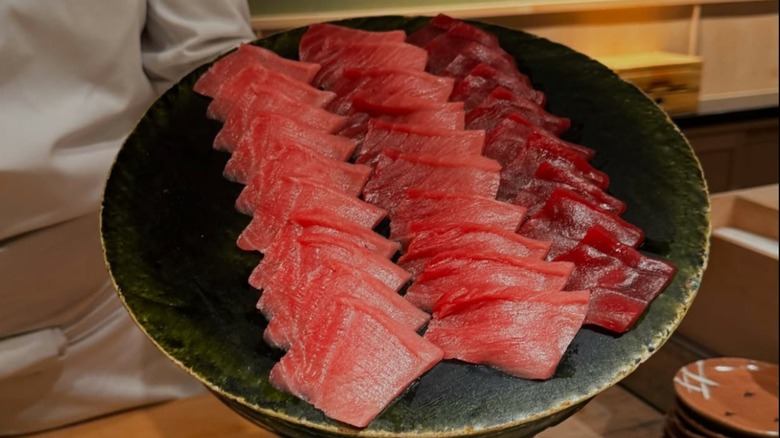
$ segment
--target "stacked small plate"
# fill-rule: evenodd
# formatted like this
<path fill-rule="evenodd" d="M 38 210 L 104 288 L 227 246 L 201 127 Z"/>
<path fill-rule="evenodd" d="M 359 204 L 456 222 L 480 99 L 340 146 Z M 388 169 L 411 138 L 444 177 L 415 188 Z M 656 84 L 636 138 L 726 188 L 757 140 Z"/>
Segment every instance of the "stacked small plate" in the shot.
<path fill-rule="evenodd" d="M 778 437 L 778 365 L 741 358 L 713 358 L 692 363 L 680 368 L 674 379 L 674 386 L 677 399 L 674 408 L 668 413 L 664 436 L 671 438 L 706 437 L 712 438 Z"/>

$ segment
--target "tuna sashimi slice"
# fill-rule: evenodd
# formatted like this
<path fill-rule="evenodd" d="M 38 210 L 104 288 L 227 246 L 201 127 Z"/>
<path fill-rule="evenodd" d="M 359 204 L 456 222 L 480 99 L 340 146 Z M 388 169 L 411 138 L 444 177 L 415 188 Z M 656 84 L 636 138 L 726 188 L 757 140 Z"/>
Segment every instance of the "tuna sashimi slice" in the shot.
<path fill-rule="evenodd" d="M 577 194 L 567 189 L 558 188 L 553 190 L 549 198 L 540 211 L 526 220 L 519 230 L 521 234 L 534 239 L 551 241 L 552 245 L 548 258 L 553 259 L 575 247 L 594 225 L 600 225 L 615 239 L 625 245 L 636 247 L 644 240 L 643 231 L 638 227 L 625 221 L 616 215 L 602 211 Z"/>
<path fill-rule="evenodd" d="M 396 293 L 411 279 L 410 274 L 390 260 L 355 243 L 337 236 L 315 232 L 310 229 L 305 229 L 297 233 L 294 229 L 287 231 L 285 227 L 280 233 L 250 277 L 250 284 L 254 287 L 265 291 L 257 307 L 266 314 L 273 314 L 279 309 L 278 302 L 274 303 L 267 300 L 273 295 L 284 295 L 284 291 L 292 285 L 308 271 L 312 270 L 325 258 L 333 259 L 361 270 L 380 281 Z M 275 243 L 281 240 L 292 240 L 292 242 Z"/>
<path fill-rule="evenodd" d="M 407 69 L 424 71 L 428 56 L 425 50 L 409 44 L 393 42 L 352 42 L 328 37 L 324 39 L 316 58 L 322 67 L 312 83 L 323 89 L 330 90 L 342 75 L 346 68 L 395 68 L 402 66 Z"/>
<path fill-rule="evenodd" d="M 404 152 L 457 157 L 478 156 L 482 154 L 485 140 L 484 131 L 462 130 L 452 130 L 415 124 L 400 124 L 374 119 L 369 121 L 368 129 L 356 162 L 362 164 L 374 164 L 378 159 L 382 151 L 388 148 L 394 149 Z"/>
<path fill-rule="evenodd" d="M 334 113 L 346 115 L 351 112 L 353 102 L 356 96 L 362 96 L 366 101 L 381 103 L 396 96 L 402 96 L 420 99 L 431 102 L 447 102 L 454 85 L 454 79 L 435 75 L 422 71 L 404 68 L 392 67 L 385 68 L 346 68 L 329 89 L 338 96 L 325 107 Z"/>
<path fill-rule="evenodd" d="M 408 43 L 423 47 L 436 37 L 450 30 L 454 29 L 462 38 L 478 42 L 482 44 L 495 47 L 499 47 L 499 43 L 497 39 L 494 35 L 460 20 L 455 19 L 445 14 L 439 14 L 433 18 L 424 26 L 408 36 L 406 40 Z"/>
<path fill-rule="evenodd" d="M 234 181 L 247 184 L 236 199 L 237 210 L 251 215 L 261 199 L 273 190 L 268 188 L 278 183 L 280 178 L 286 176 L 314 181 L 353 196 L 359 195 L 370 175 L 371 167 L 338 161 L 325 158 L 302 146 L 291 143 L 276 142 L 266 146 L 265 150 L 259 151 L 255 148 L 237 149 L 226 165 L 225 176 Z"/>
<path fill-rule="evenodd" d="M 243 132 L 227 129 L 220 130 L 214 141 L 214 149 L 232 152 L 243 142 L 249 142 L 255 146 L 278 141 L 298 144 L 312 150 L 325 157 L 340 161 L 345 161 L 349 159 L 357 146 L 356 142 L 337 135 L 329 134 L 321 130 L 310 127 L 286 116 L 268 112 L 260 112 L 253 117 L 247 130 Z"/>
<path fill-rule="evenodd" d="M 328 254 L 324 254 L 312 262 L 311 257 L 304 257 L 302 263 L 306 266 L 301 269 L 303 276 L 296 278 L 284 288 L 267 289 L 262 294 L 257 307 L 271 319 L 264 333 L 264 338 L 268 343 L 287 350 L 305 337 L 311 320 L 326 307 L 326 303 L 340 296 L 350 296 L 358 299 L 411 330 L 418 330 L 429 320 L 429 315 L 412 305 L 394 291 L 370 274 L 333 258 Z"/>
<path fill-rule="evenodd" d="M 566 350 L 583 324 L 589 303 L 589 292 L 532 291 L 519 287 L 511 287 L 492 292 L 486 298 L 483 291 L 473 290 L 457 297 L 460 305 L 446 313 L 435 310 L 424 337 L 443 349 L 445 359 L 456 359 L 471 363 L 489 365 L 516 377 L 530 379 L 547 379 L 553 376 Z M 444 302 L 439 302 L 437 308 L 447 308 Z"/>
<path fill-rule="evenodd" d="M 404 31 L 400 30 L 387 31 L 383 32 L 361 30 L 325 23 L 318 23 L 310 25 L 301 37 L 299 44 L 299 55 L 302 60 L 314 62 L 318 63 L 317 59 L 321 54 L 321 48 L 327 38 L 342 40 L 346 42 L 394 42 L 399 43 L 405 41 L 406 35 Z"/>
<path fill-rule="evenodd" d="M 516 257 L 527 257 L 539 259 L 544 259 L 549 251 L 550 243 L 527 238 L 516 233 L 506 231 L 496 227 L 472 224 L 443 224 L 431 223 L 427 221 L 412 222 L 409 227 L 414 236 L 405 254 L 400 257 L 397 263 L 415 277 L 422 273 L 433 258 L 439 254 L 455 250 L 477 252 L 498 252 Z"/>
<path fill-rule="evenodd" d="M 478 104 L 466 112 L 466 129 L 479 129 L 490 130 L 508 115 L 512 113 L 518 113 L 534 124 L 556 135 L 560 135 L 568 129 L 571 123 L 568 118 L 556 116 L 545 111 L 542 107 L 522 96 L 515 93 L 504 87 L 498 87 L 493 90 Z"/>
<path fill-rule="evenodd" d="M 528 81 L 523 80 L 514 75 L 509 75 L 483 63 L 479 63 L 455 84 L 450 99 L 454 101 L 463 101 L 466 111 L 470 110 L 479 104 L 496 88 L 502 87 L 542 107 L 545 103 L 546 99 L 543 93 L 533 88 Z"/>
<path fill-rule="evenodd" d="M 258 65 L 253 65 L 243 69 L 226 80 L 215 95 L 213 100 L 207 108 L 207 117 L 219 120 L 224 120 L 233 108 L 248 94 L 255 94 L 264 96 L 270 88 L 295 100 L 318 107 L 324 107 L 336 97 L 334 92 L 320 90 L 310 85 L 292 79 L 282 74 Z"/>
<path fill-rule="evenodd" d="M 431 155 L 405 153 L 392 149 L 385 149 L 377 161 L 373 175 L 363 190 L 363 196 L 366 201 L 383 207 L 391 204 L 393 196 L 410 188 L 426 189 L 430 190 L 435 189 L 449 192 L 493 198 L 498 189 L 500 165 L 494 160 L 480 156 L 468 157 L 442 157 Z"/>
<path fill-rule="evenodd" d="M 251 65 L 259 65 L 278 72 L 303 83 L 310 83 L 320 68 L 320 64 L 297 61 L 283 58 L 271 50 L 245 43 L 240 45 L 237 50 L 225 56 L 217 61 L 199 78 L 194 87 L 195 92 L 211 97 L 215 96 L 221 86 L 225 81 L 244 68 Z"/>
<path fill-rule="evenodd" d="M 495 252 L 469 252 L 456 250 L 438 254 L 433 258 L 407 291 L 405 297 L 413 304 L 426 311 L 431 310 L 436 302 L 445 295 L 464 288 L 477 288 L 490 289 L 505 286 L 517 286 L 532 291 L 563 290 L 574 268 L 574 264 L 569 262 L 550 262 L 527 257 L 518 257 Z"/>
<path fill-rule="evenodd" d="M 525 216 L 526 208 L 502 202 L 490 198 L 437 191 L 415 190 L 408 190 L 393 197 L 393 203 L 387 207 L 391 213 L 390 238 L 399 241 L 405 246 L 414 233 L 410 229 L 410 224 L 417 221 L 441 225 L 446 224 L 473 224 L 482 225 L 514 233 L 519 227 Z"/>
<path fill-rule="evenodd" d="M 324 208 L 358 226 L 373 229 L 386 215 L 387 211 L 354 197 L 319 184 L 301 179 L 283 177 L 267 191 L 263 193 L 252 220 L 242 232 L 238 239 L 238 246 L 243 249 L 265 251 L 288 220 L 293 211 L 304 208 Z"/>
<path fill-rule="evenodd" d="M 272 113 L 291 117 L 298 123 L 326 133 L 333 133 L 342 128 L 346 121 L 346 117 L 334 114 L 322 108 L 300 102 L 270 88 L 265 89 L 268 94 L 261 97 L 255 94 L 246 95 L 233 109 L 228 115 L 222 128 L 221 134 L 227 138 L 238 139 L 249 127 L 254 119 L 264 113 Z"/>
<path fill-rule="evenodd" d="M 527 77 L 518 71 L 515 60 L 501 48 L 496 37 L 480 30 L 468 24 L 460 22 L 452 26 L 444 32 L 427 42 L 424 47 L 429 54 L 427 70 L 435 74 L 448 75 L 446 69 L 457 56 L 465 55 L 475 60 L 494 66 L 498 69 L 528 81 Z M 450 74 L 450 76 L 463 77 L 467 71 L 462 74 Z"/>
<path fill-rule="evenodd" d="M 375 312 L 359 301 L 347 298 L 341 298 L 332 302 L 324 311 L 318 312 L 315 323 L 317 329 L 311 338 L 294 346 L 272 369 L 269 380 L 274 387 L 292 394 L 311 403 L 328 417 L 358 427 L 365 427 L 403 392 L 411 384 L 441 360 L 442 351 L 413 331 Z M 334 340 L 325 349 L 316 337 L 326 337 Z"/>
<path fill-rule="evenodd" d="M 548 162 L 542 162 L 537 168 L 533 179 L 510 201 L 514 204 L 528 207 L 528 215 L 536 214 L 540 210 L 555 188 L 567 188 L 577 193 L 601 210 L 607 212 L 618 215 L 624 214 L 627 204 L 610 195 L 590 181 L 578 175 L 570 173 Z"/>

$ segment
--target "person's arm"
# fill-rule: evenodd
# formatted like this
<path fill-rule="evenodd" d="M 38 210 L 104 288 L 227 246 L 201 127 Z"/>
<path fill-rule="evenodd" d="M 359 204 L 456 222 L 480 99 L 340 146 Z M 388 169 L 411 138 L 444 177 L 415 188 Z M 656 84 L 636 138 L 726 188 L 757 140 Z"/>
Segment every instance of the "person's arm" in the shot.
<path fill-rule="evenodd" d="M 148 0 L 147 5 L 146 24 L 142 39 L 143 63 L 145 72 L 160 94 L 182 77 L 198 66 L 237 46 L 240 42 L 255 39 L 249 23 L 249 8 L 246 0 Z"/>

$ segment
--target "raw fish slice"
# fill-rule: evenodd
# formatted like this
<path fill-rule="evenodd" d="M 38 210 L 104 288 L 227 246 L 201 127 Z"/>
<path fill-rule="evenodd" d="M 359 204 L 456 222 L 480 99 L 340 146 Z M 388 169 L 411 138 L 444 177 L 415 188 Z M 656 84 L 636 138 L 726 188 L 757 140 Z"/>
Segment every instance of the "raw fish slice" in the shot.
<path fill-rule="evenodd" d="M 601 210 L 607 212 L 618 215 L 624 214 L 626 207 L 625 203 L 609 195 L 590 181 L 565 171 L 547 162 L 542 162 L 537 169 L 532 180 L 515 197 L 511 203 L 528 207 L 528 215 L 536 214 L 540 210 L 555 188 L 567 188 L 577 193 Z"/>
<path fill-rule="evenodd" d="M 314 262 L 303 260 L 303 277 L 281 289 L 277 288 L 264 291 L 258 304 L 258 308 L 267 313 L 270 309 L 272 316 L 264 334 L 264 339 L 269 343 L 280 348 L 287 349 L 304 339 L 309 328 L 310 321 L 327 308 L 326 303 L 340 296 L 349 296 L 357 299 L 410 330 L 418 330 L 428 322 L 429 315 L 412 305 L 394 291 L 366 272 L 324 254 Z"/>
<path fill-rule="evenodd" d="M 516 158 L 518 145 L 524 145 L 528 143 L 529 139 L 534 138 L 536 142 L 543 145 L 555 153 L 568 155 L 573 153 L 588 161 L 595 156 L 595 151 L 590 148 L 563 140 L 534 123 L 522 114 L 517 112 L 508 114 L 491 128 L 487 133 L 488 137 L 485 141 L 491 143 L 490 149 L 486 147 L 486 153 L 503 164 L 507 164 Z"/>
<path fill-rule="evenodd" d="M 267 94 L 262 96 L 251 94 L 244 97 L 228 115 L 222 128 L 221 134 L 226 138 L 235 139 L 241 138 L 242 134 L 248 129 L 254 119 L 262 114 L 270 113 L 289 116 L 299 123 L 326 133 L 334 133 L 342 127 L 346 121 L 346 117 L 333 114 L 322 108 L 300 102 L 276 91 L 271 88 L 266 88 Z"/>
<path fill-rule="evenodd" d="M 286 243 L 279 245 L 271 244 L 268 253 L 253 272 L 250 278 L 250 284 L 254 287 L 275 294 L 282 293 L 301 276 L 301 272 L 312 270 L 326 258 L 350 265 L 381 281 L 385 286 L 397 292 L 411 279 L 411 275 L 402 268 L 388 259 L 354 243 L 336 236 L 314 232 L 310 229 L 305 229 L 298 233 L 293 230 L 280 233 L 278 239 L 294 239 L 297 244 Z M 274 314 L 278 309 L 271 303 L 258 307 L 266 313 Z M 266 303 L 265 298 L 261 298 L 260 303 Z M 285 248 L 285 252 L 279 251 L 280 247 Z M 264 297 L 271 295 L 264 293 Z"/>
<path fill-rule="evenodd" d="M 554 190 L 541 210 L 526 220 L 519 230 L 520 234 L 539 240 L 547 240 L 553 242 L 548 258 L 553 259 L 575 247 L 583 238 L 591 227 L 598 224 L 604 228 L 612 237 L 625 245 L 636 247 L 644 240 L 643 230 L 627 222 L 616 215 L 601 211 L 583 198 L 570 190 L 558 188 Z"/>
<path fill-rule="evenodd" d="M 457 81 L 449 98 L 454 101 L 464 101 L 465 110 L 469 111 L 480 103 L 496 88 L 502 87 L 542 107 L 545 105 L 546 99 L 543 93 L 532 88 L 529 81 L 523 80 L 514 75 L 510 75 L 500 71 L 484 63 L 480 63 L 470 70 L 467 75 Z"/>
<path fill-rule="evenodd" d="M 571 122 L 568 118 L 556 116 L 545 111 L 542 107 L 522 96 L 515 93 L 504 87 L 496 87 L 481 102 L 466 112 L 466 129 L 479 129 L 490 130 L 508 115 L 512 113 L 520 114 L 529 121 L 552 134 L 559 135 L 566 131 L 570 126 Z"/>
<path fill-rule="evenodd" d="M 260 65 L 278 72 L 308 85 L 313 79 L 320 68 L 319 64 L 297 61 L 284 58 L 269 49 L 244 43 L 239 46 L 237 50 L 225 56 L 217 61 L 199 78 L 194 87 L 194 91 L 210 97 L 215 96 L 221 86 L 225 81 L 244 68 L 251 65 Z"/>
<path fill-rule="evenodd" d="M 381 32 L 360 30 L 326 23 L 318 23 L 310 25 L 301 37 L 299 44 L 299 55 L 302 60 L 314 62 L 321 56 L 322 46 L 327 39 L 336 39 L 348 42 L 404 42 L 406 38 L 405 32 L 401 30 L 397 30 Z"/>
<path fill-rule="evenodd" d="M 403 153 L 393 149 L 385 149 L 376 164 L 373 175 L 363 190 L 363 196 L 366 201 L 383 207 L 390 204 L 393 196 L 410 188 L 433 189 L 475 196 L 494 197 L 498 189 L 500 165 L 494 160 L 480 156 L 472 157 L 441 157 L 429 155 Z"/>
<path fill-rule="evenodd" d="M 269 380 L 274 387 L 286 391 L 312 404 L 330 418 L 358 427 L 365 427 L 403 392 L 407 387 L 441 360 L 442 354 L 441 350 L 411 330 L 377 313 L 364 304 L 354 299 L 342 298 L 333 301 L 324 311 L 317 313 L 317 317 L 313 324 L 320 330 L 339 334 L 328 349 L 321 349 L 315 338 L 296 344 L 272 369 Z"/>
<path fill-rule="evenodd" d="M 237 103 L 238 104 L 245 95 L 252 94 L 263 96 L 270 88 L 295 100 L 318 107 L 324 107 L 336 97 L 334 92 L 320 90 L 310 85 L 297 81 L 282 74 L 258 65 L 252 65 L 239 71 L 224 82 L 207 109 L 207 116 L 219 120 L 224 120 Z"/>
<path fill-rule="evenodd" d="M 358 165 L 324 158 L 310 150 L 292 143 L 282 143 L 278 142 L 267 146 L 264 151 L 258 151 L 248 147 L 246 155 L 237 150 L 226 165 L 225 176 L 234 181 L 247 184 L 236 199 L 237 210 L 248 214 L 252 213 L 269 187 L 277 183 L 282 176 L 293 177 L 313 181 L 352 196 L 358 196 L 368 180 L 371 170 L 370 166 Z M 266 154 L 258 156 L 261 152 Z"/>
<path fill-rule="evenodd" d="M 487 298 L 482 290 L 472 290 L 457 297 L 458 305 L 447 313 L 436 310 L 424 337 L 443 349 L 445 359 L 458 359 L 466 362 L 491 366 L 516 377 L 528 379 L 547 379 L 552 377 L 566 350 L 582 325 L 588 308 L 589 292 L 532 291 L 519 287 L 511 287 L 492 292 Z M 445 303 L 439 302 L 436 309 L 446 308 Z"/>
<path fill-rule="evenodd" d="M 277 141 L 293 143 L 306 147 L 325 157 L 344 162 L 350 158 L 356 147 L 356 142 L 336 135 L 330 134 L 303 124 L 286 116 L 267 112 L 263 112 L 255 115 L 246 131 L 242 133 L 231 130 L 221 129 L 214 141 L 214 149 L 232 152 L 243 142 L 250 142 L 255 145 L 261 145 Z"/>
<path fill-rule="evenodd" d="M 447 75 L 446 69 L 455 58 L 464 54 L 492 66 L 528 82 L 527 78 L 518 71 L 515 60 L 501 48 L 496 37 L 475 27 L 465 23 L 459 22 L 452 25 L 444 32 L 427 42 L 423 48 L 430 53 L 426 69 L 434 74 Z"/>
<path fill-rule="evenodd" d="M 405 152 L 457 157 L 478 156 L 482 154 L 485 140 L 484 131 L 460 130 L 451 130 L 415 124 L 400 124 L 374 119 L 369 121 L 367 133 L 356 161 L 361 164 L 374 164 L 383 150 L 389 148 Z"/>
<path fill-rule="evenodd" d="M 352 223 L 325 209 L 318 208 L 296 210 L 290 216 L 289 221 L 304 228 L 310 229 L 314 232 L 339 236 L 343 239 L 349 240 L 386 258 L 390 259 L 401 249 L 399 244 L 367 228 L 357 227 Z"/>
<path fill-rule="evenodd" d="M 282 176 L 268 191 L 263 193 L 252 220 L 242 232 L 238 239 L 238 246 L 243 249 L 265 251 L 288 220 L 291 213 L 297 209 L 308 208 L 324 208 L 358 226 L 372 229 L 385 217 L 387 212 L 383 209 L 317 183 Z"/>
<path fill-rule="evenodd" d="M 601 225 L 596 224 L 589 229 L 578 245 L 568 252 L 558 256 L 556 260 L 571 261 L 577 265 L 568 286 L 575 289 L 599 287 L 622 293 L 647 303 L 656 298 L 669 285 L 677 269 L 671 263 L 642 254 L 633 247 L 620 243 Z"/>
<path fill-rule="evenodd" d="M 512 286 L 521 287 L 530 291 L 563 290 L 574 268 L 574 264 L 569 262 L 549 262 L 528 257 L 517 257 L 495 252 L 468 252 L 455 250 L 439 254 L 433 258 L 409 289 L 405 296 L 408 301 L 426 311 L 431 310 L 433 306 L 442 296 L 462 288 L 471 288 L 494 289 L 499 287 Z"/>
<path fill-rule="evenodd" d="M 359 143 L 358 151 L 368 129 L 368 123 L 374 117 L 388 122 L 429 126 L 435 126 L 442 129 L 461 130 L 465 129 L 465 113 L 461 102 L 450 102 L 442 103 L 425 101 L 418 99 L 399 96 L 380 103 L 371 102 L 358 95 L 353 102 L 352 113 L 343 128 L 339 131 L 339 135 L 355 140 Z"/>
<path fill-rule="evenodd" d="M 647 303 L 627 295 L 612 290 L 600 288 L 593 288 L 591 291 L 591 299 L 588 311 L 583 325 L 595 325 L 617 333 L 624 333 L 630 329 L 644 312 L 647 306 Z"/>
<path fill-rule="evenodd" d="M 394 42 L 353 42 L 330 38 L 326 38 L 322 43 L 321 49 L 316 58 L 322 67 L 313 82 L 316 86 L 329 91 L 342 75 L 346 68 L 395 68 L 399 66 L 413 70 L 424 71 L 428 56 L 425 50 L 409 44 Z"/>
<path fill-rule="evenodd" d="M 431 223 L 427 221 L 412 222 L 409 227 L 414 236 L 405 254 L 398 259 L 398 264 L 415 277 L 419 275 L 436 255 L 455 250 L 471 252 L 498 252 L 515 257 L 528 257 L 543 260 L 549 251 L 550 243 L 527 238 L 516 233 L 505 231 L 499 228 L 481 225 L 469 224 L 443 224 Z"/>
<path fill-rule="evenodd" d="M 493 35 L 481 29 L 474 26 L 453 18 L 444 14 L 439 14 L 433 18 L 424 26 L 408 36 L 405 42 L 423 47 L 436 37 L 449 31 L 454 30 L 459 37 L 472 41 L 475 41 L 488 46 L 496 47 L 500 47 L 498 39 Z"/>
<path fill-rule="evenodd" d="M 409 239 L 413 236 L 413 232 L 409 229 L 411 223 L 417 221 L 439 224 L 474 224 L 487 226 L 500 229 L 509 232 L 514 232 L 518 229 L 524 218 L 526 209 L 490 198 L 437 191 L 415 190 L 408 190 L 393 197 L 393 204 L 387 206 L 392 216 L 390 238 L 399 241 L 405 246 Z"/>
<path fill-rule="evenodd" d="M 454 85 L 454 79 L 434 75 L 421 71 L 404 68 L 391 67 L 387 68 L 346 68 L 330 89 L 338 96 L 328 104 L 327 109 L 335 113 L 345 115 L 351 113 L 352 103 L 356 96 L 362 96 L 365 100 L 381 104 L 395 96 L 402 96 L 419 99 L 430 102 L 447 102 Z"/>

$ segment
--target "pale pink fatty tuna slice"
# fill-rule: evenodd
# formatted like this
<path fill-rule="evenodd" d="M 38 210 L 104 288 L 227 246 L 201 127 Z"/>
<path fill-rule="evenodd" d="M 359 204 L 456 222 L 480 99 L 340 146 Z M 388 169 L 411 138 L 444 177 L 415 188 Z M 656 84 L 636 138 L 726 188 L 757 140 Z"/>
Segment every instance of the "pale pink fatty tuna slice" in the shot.
<path fill-rule="evenodd" d="M 399 67 L 388 67 L 384 68 L 346 68 L 329 89 L 338 96 L 325 107 L 335 113 L 345 115 L 351 113 L 352 103 L 358 94 L 370 102 L 382 103 L 397 96 L 416 98 L 431 102 L 447 102 L 454 85 L 454 79 L 430 74 L 422 71 Z"/>
<path fill-rule="evenodd" d="M 405 32 L 401 30 L 385 31 L 385 32 L 361 30 L 325 23 L 316 23 L 309 26 L 302 36 L 299 43 L 299 55 L 302 60 L 315 62 L 322 54 L 322 46 L 328 38 L 332 40 L 341 40 L 347 42 L 393 42 L 397 43 L 404 42 L 406 38 Z"/>
<path fill-rule="evenodd" d="M 405 246 L 415 233 L 410 228 L 410 224 L 416 221 L 439 224 L 477 224 L 499 229 L 509 232 L 516 232 L 525 217 L 526 208 L 502 202 L 491 198 L 432 190 L 432 191 L 416 189 L 402 192 L 396 195 L 388 206 L 392 218 L 390 226 L 390 238 L 398 241 Z"/>
<path fill-rule="evenodd" d="M 398 264 L 415 277 L 419 275 L 437 254 L 458 250 L 474 252 L 498 252 L 516 257 L 528 257 L 541 260 L 545 258 L 550 248 L 550 243 L 527 238 L 516 233 L 503 230 L 497 227 L 474 224 L 440 224 L 427 221 L 411 222 L 409 227 L 414 236 L 405 253 L 398 259 Z"/>
<path fill-rule="evenodd" d="M 365 427 L 401 394 L 404 390 L 441 360 L 442 354 L 441 350 L 411 330 L 378 313 L 359 301 L 347 298 L 340 298 L 329 303 L 328 307 L 317 313 L 315 336 L 294 346 L 271 371 L 269 380 L 274 387 L 292 394 L 312 404 L 330 418 L 358 427 Z M 325 343 L 316 338 L 323 338 L 330 342 Z"/>
<path fill-rule="evenodd" d="M 265 312 L 270 312 L 270 321 L 264 333 L 264 339 L 271 344 L 280 348 L 288 349 L 305 338 L 312 327 L 309 323 L 327 308 L 327 303 L 341 296 L 354 297 L 409 330 L 418 331 L 429 319 L 429 315 L 413 306 L 393 290 L 370 274 L 350 264 L 344 263 L 325 254 L 318 258 L 316 254 L 309 253 L 302 261 L 303 265 L 300 271 L 306 274 L 284 288 L 264 291 L 258 304 L 258 308 Z"/>
<path fill-rule="evenodd" d="M 444 156 L 461 157 L 480 156 L 484 147 L 485 138 L 484 131 L 468 130 L 452 130 L 416 124 L 400 124 L 374 119 L 369 121 L 367 133 L 356 161 L 361 164 L 374 164 L 378 159 L 382 151 L 386 149 L 394 149 L 404 152 Z"/>
<path fill-rule="evenodd" d="M 265 94 L 261 96 L 254 94 L 245 95 L 240 103 L 236 104 L 225 120 L 222 129 L 222 135 L 231 139 L 237 139 L 248 129 L 252 121 L 261 114 L 268 113 L 278 114 L 289 117 L 301 124 L 326 133 L 334 133 L 343 127 L 346 117 L 331 113 L 323 108 L 304 103 L 291 98 L 269 87 L 265 87 Z"/>
<path fill-rule="evenodd" d="M 275 141 L 292 142 L 306 147 L 325 157 L 340 161 L 349 160 L 357 145 L 355 141 L 311 127 L 284 115 L 268 112 L 256 113 L 245 131 L 239 132 L 235 129 L 223 127 L 216 136 L 214 142 L 214 149 L 232 152 L 243 142 L 249 142 L 254 147 Z"/>
<path fill-rule="evenodd" d="M 259 66 L 248 66 L 224 82 L 207 109 L 207 116 L 219 120 L 224 120 L 233 108 L 237 104 L 247 95 L 254 94 L 264 96 L 270 88 L 295 100 L 319 107 L 324 107 L 336 97 L 335 93 L 318 89 L 308 84 L 302 83 L 272 70 Z"/>
<path fill-rule="evenodd" d="M 437 303 L 433 319 L 429 325 L 424 337 L 444 350 L 444 358 L 491 366 L 516 377 L 528 379 L 549 379 L 553 376 L 566 350 L 583 324 L 589 303 L 589 291 L 533 291 L 520 287 L 510 287 L 486 293 L 476 289 L 452 297 L 457 305 L 449 305 L 445 299 Z"/>
<path fill-rule="evenodd" d="M 527 257 L 517 257 L 494 252 L 470 252 L 454 250 L 435 256 L 408 290 L 405 296 L 407 300 L 424 310 L 429 311 L 437 301 L 443 296 L 463 288 L 481 288 L 488 289 L 506 286 L 517 286 L 532 291 L 563 290 L 574 268 L 574 264 L 567 262 L 550 262 Z"/>
<path fill-rule="evenodd" d="M 287 222 L 291 213 L 297 209 L 308 208 L 321 208 L 326 209 L 355 224 L 370 229 L 374 228 L 387 214 L 385 210 L 356 198 L 314 182 L 293 178 L 283 177 L 268 192 L 263 194 L 255 211 L 253 219 L 242 232 L 238 239 L 238 247 L 247 250 L 256 250 L 264 252 L 273 241 L 279 231 Z"/>
<path fill-rule="evenodd" d="M 411 188 L 437 190 L 491 198 L 495 196 L 498 189 L 500 165 L 494 160 L 480 156 L 466 157 L 441 157 L 433 155 L 405 153 L 392 149 L 385 149 L 377 161 L 373 175 L 364 188 L 363 195 L 365 200 L 384 208 L 392 203 L 392 198 L 397 194 Z"/>
<path fill-rule="evenodd" d="M 248 44 L 241 44 L 235 51 L 218 60 L 199 78 L 194 87 L 195 92 L 211 97 L 215 96 L 221 86 L 225 81 L 244 68 L 253 65 L 260 65 L 278 72 L 303 83 L 309 84 L 320 69 L 320 64 L 297 61 L 285 58 L 268 49 Z"/>

